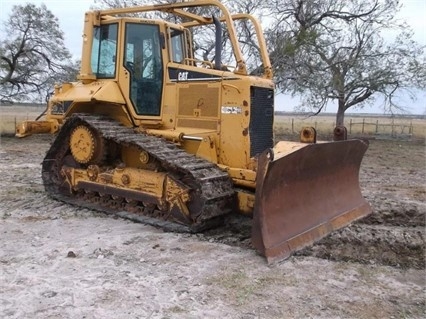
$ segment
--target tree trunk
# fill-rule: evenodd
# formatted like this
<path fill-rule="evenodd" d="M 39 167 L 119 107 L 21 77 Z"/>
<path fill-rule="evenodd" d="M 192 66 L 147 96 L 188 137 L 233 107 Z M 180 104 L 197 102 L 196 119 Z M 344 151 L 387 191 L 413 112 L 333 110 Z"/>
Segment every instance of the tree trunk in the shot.
<path fill-rule="evenodd" d="M 344 101 L 343 101 L 339 99 L 338 104 L 338 110 L 336 116 L 336 126 L 342 126 L 344 125 L 344 121 L 345 105 Z"/>

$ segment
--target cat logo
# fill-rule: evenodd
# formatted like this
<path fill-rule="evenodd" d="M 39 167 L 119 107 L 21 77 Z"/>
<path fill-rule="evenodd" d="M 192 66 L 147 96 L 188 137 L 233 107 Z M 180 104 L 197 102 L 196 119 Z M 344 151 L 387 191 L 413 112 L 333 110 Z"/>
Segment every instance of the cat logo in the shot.
<path fill-rule="evenodd" d="M 188 79 L 188 72 L 178 72 L 178 81 L 187 81 Z"/>

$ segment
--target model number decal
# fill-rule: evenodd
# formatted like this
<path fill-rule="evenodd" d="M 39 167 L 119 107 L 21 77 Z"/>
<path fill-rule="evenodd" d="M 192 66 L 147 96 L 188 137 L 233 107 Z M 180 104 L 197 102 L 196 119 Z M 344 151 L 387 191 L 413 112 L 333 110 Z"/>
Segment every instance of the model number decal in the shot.
<path fill-rule="evenodd" d="M 237 106 L 222 106 L 221 111 L 222 114 L 241 114 L 242 112 L 242 108 Z"/>
<path fill-rule="evenodd" d="M 178 81 L 187 81 L 188 79 L 188 72 L 178 72 L 178 76 L 177 77 Z"/>

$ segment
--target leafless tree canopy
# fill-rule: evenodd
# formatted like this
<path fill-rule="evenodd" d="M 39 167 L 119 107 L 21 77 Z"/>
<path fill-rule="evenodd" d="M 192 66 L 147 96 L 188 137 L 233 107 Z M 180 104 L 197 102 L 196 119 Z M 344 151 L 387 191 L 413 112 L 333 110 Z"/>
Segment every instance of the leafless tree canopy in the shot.
<path fill-rule="evenodd" d="M 28 100 L 42 96 L 52 89 L 55 82 L 63 80 L 75 73 L 76 64 L 71 61 L 70 53 L 64 44 L 63 33 L 60 29 L 57 18 L 42 4 L 39 8 L 33 4 L 28 4 L 24 6 L 20 5 L 13 7 L 12 11 L 4 25 L 3 32 L 7 35 L 4 40 L 0 41 L 0 97 L 15 100 Z"/>
<path fill-rule="evenodd" d="M 398 93 L 403 92 L 414 98 L 411 88 L 425 88 L 426 78 L 424 48 L 412 41 L 412 32 L 405 23 L 397 21 L 395 15 L 401 7 L 398 0 L 363 0 L 345 1 L 323 0 L 270 0 L 271 10 L 276 18 L 268 34 L 271 53 L 278 88 L 302 97 L 304 105 L 319 114 L 331 100 L 338 102 L 337 124 L 343 124 L 344 112 L 351 107 L 361 107 L 374 101 L 376 97 L 383 95 L 385 110 L 391 112 L 404 109 L 398 102 Z M 394 41 L 384 40 L 383 35 L 386 29 L 398 34 Z"/>

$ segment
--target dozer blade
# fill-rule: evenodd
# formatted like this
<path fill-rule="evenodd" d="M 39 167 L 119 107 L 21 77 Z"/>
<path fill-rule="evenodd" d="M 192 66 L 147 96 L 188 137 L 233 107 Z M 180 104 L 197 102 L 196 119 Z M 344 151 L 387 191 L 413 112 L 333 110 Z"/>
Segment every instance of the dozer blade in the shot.
<path fill-rule="evenodd" d="M 254 247 L 267 258 L 268 263 L 277 261 L 286 258 L 296 251 L 320 239 L 335 230 L 343 227 L 354 221 L 371 213 L 371 208 L 362 195 L 359 186 L 359 170 L 362 159 L 368 147 L 368 142 L 357 140 L 349 140 L 336 142 L 312 144 L 306 144 L 287 142 L 280 142 L 272 149 L 263 153 L 259 159 L 258 165 L 252 235 L 252 242 Z"/>

